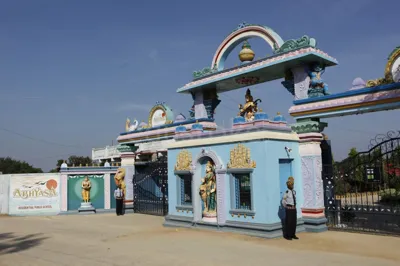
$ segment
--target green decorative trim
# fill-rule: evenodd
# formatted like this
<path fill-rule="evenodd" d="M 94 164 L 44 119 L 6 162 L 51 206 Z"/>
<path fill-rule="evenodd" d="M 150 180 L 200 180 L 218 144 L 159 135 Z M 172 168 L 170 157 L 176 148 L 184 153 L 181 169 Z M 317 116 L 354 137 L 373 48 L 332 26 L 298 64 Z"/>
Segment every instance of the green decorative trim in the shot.
<path fill-rule="evenodd" d="M 324 128 L 328 126 L 328 123 L 324 122 L 312 121 L 306 121 L 302 122 L 298 122 L 295 124 L 291 125 L 292 130 L 299 134 L 308 133 L 321 133 L 324 129 Z"/>
<path fill-rule="evenodd" d="M 118 151 L 122 153 L 127 152 L 135 152 L 138 148 L 139 147 L 128 145 L 119 145 L 117 148 Z"/>
<path fill-rule="evenodd" d="M 316 46 L 316 40 L 305 35 L 304 36 L 298 39 L 294 39 L 286 41 L 284 43 L 282 46 L 278 48 L 275 43 L 274 47 L 274 50 L 275 54 L 283 53 L 298 49 L 300 48 L 311 47 L 315 48 Z"/>
<path fill-rule="evenodd" d="M 246 27 L 253 26 L 259 26 L 264 27 L 263 25 L 255 24 L 251 24 L 244 22 L 240 23 L 232 32 L 231 31 L 229 35 L 232 34 L 232 33 L 242 29 Z"/>
<path fill-rule="evenodd" d="M 400 46 L 399 46 L 395 48 L 389 55 L 387 59 L 388 60 L 390 60 L 392 56 L 400 50 Z"/>
<path fill-rule="evenodd" d="M 196 71 L 193 72 L 193 78 L 196 79 L 201 78 L 205 76 L 213 74 L 217 72 L 219 72 L 218 71 L 216 64 L 213 68 L 207 67 L 203 68 L 202 70 Z"/>

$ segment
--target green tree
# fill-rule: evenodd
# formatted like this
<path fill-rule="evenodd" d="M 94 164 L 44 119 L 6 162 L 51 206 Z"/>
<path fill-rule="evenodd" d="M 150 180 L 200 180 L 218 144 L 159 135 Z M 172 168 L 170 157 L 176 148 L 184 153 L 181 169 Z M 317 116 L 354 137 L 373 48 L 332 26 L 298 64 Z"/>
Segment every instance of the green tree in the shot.
<path fill-rule="evenodd" d="M 352 147 L 349 152 L 348 155 L 349 158 L 355 158 L 358 154 L 358 152 L 356 148 L 354 147 Z"/>
<path fill-rule="evenodd" d="M 86 164 L 91 165 L 92 163 L 92 159 L 90 157 L 86 156 L 87 157 L 81 156 L 76 156 L 74 155 L 69 157 L 67 163 L 70 167 L 74 165 L 76 166 L 83 165 L 81 166 L 86 166 Z"/>
<path fill-rule="evenodd" d="M 50 173 L 56 173 L 60 171 L 60 168 L 62 164 L 64 161 L 64 159 L 59 159 L 57 162 L 56 168 L 55 168 L 51 170 L 50 169 Z"/>
<path fill-rule="evenodd" d="M 29 173 L 43 173 L 42 169 L 33 167 L 33 166 L 24 161 L 21 161 L 13 159 L 9 157 L 4 157 L 6 158 L 0 158 L 0 171 L 4 174 L 8 174 Z"/>
<path fill-rule="evenodd" d="M 57 160 L 57 163 L 56 168 L 55 168 L 50 171 L 52 173 L 61 171 L 60 170 L 60 168 L 63 162 L 65 161 L 69 167 L 78 166 L 83 165 L 81 166 L 86 166 L 86 164 L 91 165 L 93 163 L 90 157 L 86 156 L 77 156 L 73 155 L 68 158 L 68 160 L 61 159 Z"/>

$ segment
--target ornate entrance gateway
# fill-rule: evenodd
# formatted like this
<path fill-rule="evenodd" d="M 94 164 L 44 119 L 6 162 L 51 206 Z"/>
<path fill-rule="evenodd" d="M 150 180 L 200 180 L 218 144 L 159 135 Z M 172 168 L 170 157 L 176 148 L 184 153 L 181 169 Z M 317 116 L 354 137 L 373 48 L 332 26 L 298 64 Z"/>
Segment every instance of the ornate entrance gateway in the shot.
<path fill-rule="evenodd" d="M 371 141 L 370 150 L 355 154 L 339 164 L 334 165 L 333 170 L 329 172 L 329 168 L 324 168 L 323 178 L 325 191 L 326 214 L 328 221 L 328 227 L 332 229 L 373 232 L 387 234 L 387 233 L 400 235 L 400 131 L 395 132 L 391 131 L 386 135 L 379 135 Z"/>
<path fill-rule="evenodd" d="M 136 213 L 156 215 L 165 216 L 168 212 L 168 170 L 166 157 L 162 157 L 155 161 L 147 162 L 143 165 L 136 165 L 135 174 L 133 179 L 134 199 L 134 212 Z"/>

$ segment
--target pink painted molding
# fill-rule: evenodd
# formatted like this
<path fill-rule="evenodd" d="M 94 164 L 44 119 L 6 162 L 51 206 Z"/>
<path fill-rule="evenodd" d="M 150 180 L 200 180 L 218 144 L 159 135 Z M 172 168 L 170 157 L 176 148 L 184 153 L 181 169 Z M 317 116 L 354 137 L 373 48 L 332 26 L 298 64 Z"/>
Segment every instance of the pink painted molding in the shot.
<path fill-rule="evenodd" d="M 288 127 L 286 122 L 280 122 L 265 120 L 261 120 L 259 121 L 255 121 L 238 124 L 235 124 L 231 127 L 234 128 L 243 128 L 255 126 L 269 125 L 274 126 L 279 128 L 284 127 Z"/>
<path fill-rule="evenodd" d="M 80 171 L 73 171 L 75 172 L 70 171 L 72 172 L 68 172 L 66 173 L 67 177 L 69 175 L 104 175 L 108 173 L 110 173 L 110 172 L 94 171 L 88 171 L 84 172 Z M 115 172 L 117 171 L 115 168 Z"/>
<path fill-rule="evenodd" d="M 314 48 L 305 48 L 301 49 L 278 56 L 261 61 L 255 64 L 252 64 L 248 66 L 235 69 L 215 75 L 194 81 L 187 84 L 180 89 L 184 90 L 186 88 L 208 82 L 228 76 L 238 74 L 242 72 L 247 71 L 251 69 L 266 65 L 293 57 L 297 57 L 301 55 L 309 53 L 313 53 L 321 55 L 331 60 L 332 61 L 337 62 L 337 60 L 326 53 L 318 49 Z"/>
<path fill-rule="evenodd" d="M 134 138 L 140 138 L 165 134 L 171 133 L 175 132 L 176 126 L 173 127 L 170 127 L 161 129 L 148 131 L 137 133 L 133 133 L 125 135 L 119 136 L 116 141 L 127 140 Z M 217 127 L 216 123 L 212 122 L 200 122 L 198 123 L 203 125 L 203 128 L 212 129 L 216 129 Z M 185 125 L 182 126 L 185 126 L 187 130 L 190 130 L 193 124 L 189 124 Z"/>
<path fill-rule="evenodd" d="M 305 208 L 301 208 L 302 212 L 302 216 L 304 217 L 308 217 L 319 218 L 325 217 L 325 213 L 323 208 L 317 208 L 313 209 Z"/>
<path fill-rule="evenodd" d="M 303 134 L 298 134 L 300 141 L 300 142 L 304 142 L 317 141 L 319 142 L 323 140 L 323 137 L 321 133 L 301 133 Z"/>
<path fill-rule="evenodd" d="M 353 96 L 323 101 L 317 102 L 298 105 L 292 106 L 289 110 L 289 114 L 294 114 L 300 112 L 309 111 L 327 108 L 334 107 L 370 102 L 386 99 L 395 98 L 400 97 L 400 89 L 389 91 L 384 91 L 373 93 Z"/>

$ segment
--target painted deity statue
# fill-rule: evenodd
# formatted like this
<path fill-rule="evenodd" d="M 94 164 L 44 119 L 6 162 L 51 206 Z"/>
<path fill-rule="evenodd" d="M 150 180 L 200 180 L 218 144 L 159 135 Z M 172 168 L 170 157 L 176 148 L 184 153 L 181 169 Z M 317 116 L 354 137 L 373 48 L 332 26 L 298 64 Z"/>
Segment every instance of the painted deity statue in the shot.
<path fill-rule="evenodd" d="M 124 195 L 126 195 L 126 185 L 124 180 L 126 172 L 124 168 L 118 168 L 117 172 L 114 177 L 114 179 L 116 186 L 121 188 L 123 191 Z"/>
<path fill-rule="evenodd" d="M 90 202 L 90 197 L 91 183 L 87 175 L 83 181 L 82 182 L 82 186 L 81 184 L 82 190 L 82 198 L 83 202 Z"/>
<path fill-rule="evenodd" d="M 309 97 L 316 97 L 320 96 L 329 95 L 328 90 L 328 85 L 322 80 L 321 75 L 325 72 L 325 68 L 317 64 L 313 66 L 312 66 L 308 74 L 310 78 L 310 81 L 308 93 Z"/>
<path fill-rule="evenodd" d="M 245 118 L 247 122 L 248 121 L 253 121 L 254 119 L 254 115 L 258 110 L 258 105 L 257 107 L 258 102 L 261 102 L 260 98 L 254 101 L 253 102 L 253 97 L 251 94 L 251 93 L 250 89 L 247 89 L 245 97 L 245 105 L 239 104 L 239 112 L 238 116 L 241 116 Z"/>
<path fill-rule="evenodd" d="M 215 168 L 214 164 L 210 161 L 208 161 L 206 165 L 206 173 L 205 177 L 201 179 L 200 191 L 200 195 L 202 200 L 204 204 L 203 216 L 208 217 L 215 217 L 217 208 L 216 195 L 217 190 L 216 189 L 216 181 Z"/>

